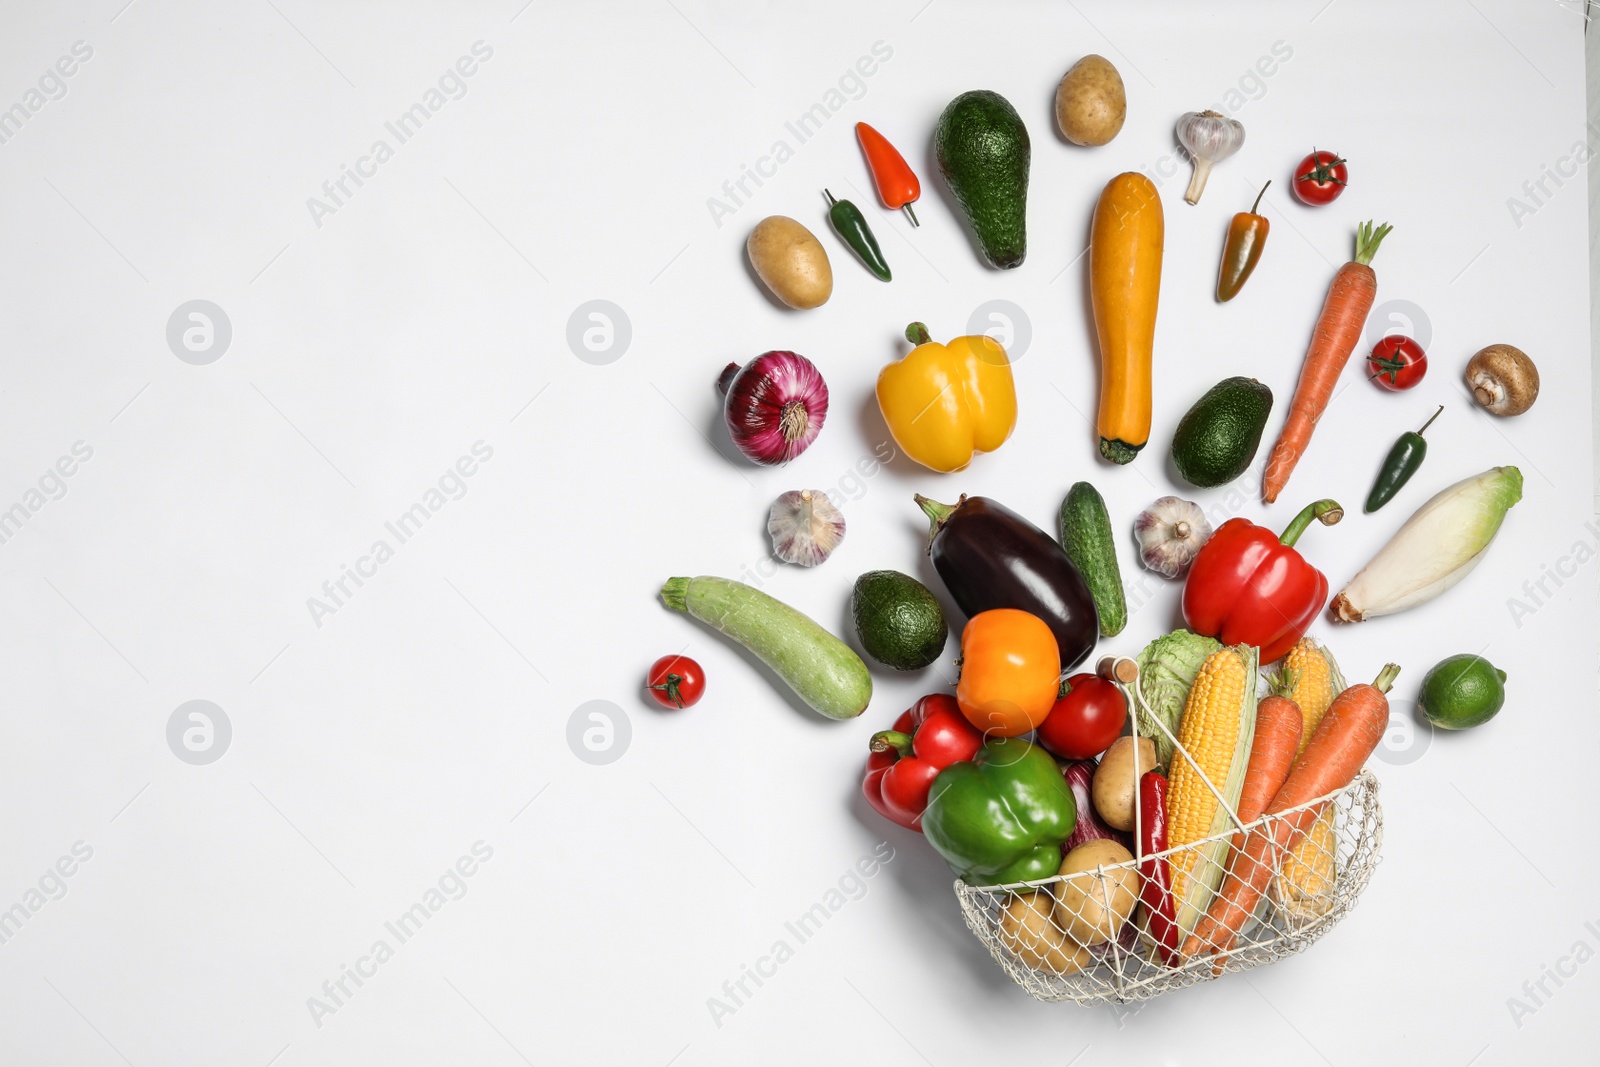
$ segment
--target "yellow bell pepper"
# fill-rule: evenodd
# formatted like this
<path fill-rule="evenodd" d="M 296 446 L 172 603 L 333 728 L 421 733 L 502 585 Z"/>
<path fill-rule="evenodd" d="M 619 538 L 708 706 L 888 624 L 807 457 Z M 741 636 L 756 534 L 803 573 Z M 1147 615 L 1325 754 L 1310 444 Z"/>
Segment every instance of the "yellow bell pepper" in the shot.
<path fill-rule="evenodd" d="M 1007 440 L 1015 427 L 1017 411 L 1016 394 L 1011 366 L 1003 346 L 987 335 L 962 336 L 944 344 L 933 343 L 923 323 L 912 323 L 905 335 L 916 347 L 903 359 L 884 368 L 877 379 L 876 393 L 882 414 L 898 447 L 915 461 L 935 471 L 952 472 L 966 468 L 975 454 L 995 451 Z"/>

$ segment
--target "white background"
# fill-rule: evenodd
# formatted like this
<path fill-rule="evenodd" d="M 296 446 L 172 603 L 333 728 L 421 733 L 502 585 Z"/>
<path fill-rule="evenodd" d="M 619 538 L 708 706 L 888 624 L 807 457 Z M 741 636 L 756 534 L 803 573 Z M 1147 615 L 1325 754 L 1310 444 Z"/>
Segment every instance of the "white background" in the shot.
<path fill-rule="evenodd" d="M 1600 965 L 1587 962 L 1518 1026 L 1507 1001 L 1583 942 L 1600 950 L 1591 834 L 1596 566 L 1590 561 L 1518 626 L 1507 601 L 1592 534 L 1584 183 L 1570 180 L 1517 225 L 1506 202 L 1584 138 L 1582 20 L 1567 3 L 1050 4 L 856 3 L 763 8 L 732 2 L 339 5 L 108 0 L 66 14 L 13 3 L 0 36 L 0 106 L 10 106 L 78 39 L 94 55 L 0 152 L 0 303 L 7 329 L 0 409 L 0 508 L 11 506 L 80 439 L 94 455 L 0 552 L 0 644 L 5 693 L 0 909 L 81 840 L 94 854 L 0 951 L 0 1060 L 76 1064 L 972 1062 L 1227 1064 L 1572 1062 L 1592 1034 Z M 766 589 L 839 629 L 854 576 L 884 566 L 931 577 L 912 494 L 988 493 L 1048 526 L 1069 483 L 1087 477 L 1106 494 L 1118 531 L 1172 483 L 1163 456 L 1181 411 L 1223 376 L 1256 375 L 1276 392 L 1275 434 L 1326 286 L 1366 217 L 1396 225 L 1376 260 L 1380 301 L 1417 309 L 1371 328 L 1429 328 L 1431 372 L 1413 393 L 1382 395 L 1352 369 L 1280 505 L 1260 507 L 1253 479 L 1197 498 L 1277 527 L 1312 496 L 1338 496 L 1351 515 L 1301 542 L 1338 588 L 1435 489 L 1496 464 L 1520 465 L 1527 490 L 1479 572 L 1433 605 L 1353 628 L 1316 624 L 1353 680 L 1400 661 L 1396 727 L 1376 761 L 1386 815 L 1384 861 L 1355 912 L 1303 957 L 1174 995 L 1132 1014 L 1034 1003 L 1011 984 L 962 925 L 944 866 L 922 841 L 881 821 L 858 796 L 866 738 L 952 669 L 888 677 L 861 721 L 830 723 L 794 706 L 738 651 L 654 599 L 664 578 L 760 566 L 768 502 L 791 487 L 842 490 L 850 535 L 824 568 L 765 578 Z M 1080 256 L 1097 192 L 1119 170 L 1168 168 L 1177 114 L 1224 101 L 1244 81 L 1245 149 L 1217 169 L 1198 208 L 1181 203 L 1187 164 L 1161 186 L 1167 224 L 1152 446 L 1132 467 L 1111 469 L 1094 457 L 1095 365 Z M 1021 412 L 1014 439 L 958 476 L 935 476 L 900 459 L 858 483 L 849 474 L 886 436 L 870 388 L 912 318 L 949 338 L 991 298 L 1022 307 L 1033 337 L 1016 362 Z M 1027 263 L 1005 274 L 981 267 L 930 164 L 930 131 L 945 102 L 971 88 L 994 88 L 1018 106 L 1034 140 Z M 731 455 L 711 385 L 721 366 L 774 347 L 801 350 L 826 374 L 834 404 L 819 442 L 786 470 L 757 469 Z M 801 218 L 830 250 L 836 292 L 819 311 L 788 313 L 759 291 L 742 260 L 747 230 L 772 212 Z M 1510 675 L 1507 709 L 1472 734 L 1436 737 L 1409 727 L 1409 701 L 1432 662 L 1481 650 Z M 306 605 L 479 440 L 494 450 L 466 487 L 320 627 Z M 1127 84 L 1129 121 L 1109 147 L 1079 150 L 1055 133 L 1050 104 L 1059 75 L 1087 51 L 1113 59 Z M 720 1027 L 706 1004 L 882 840 L 896 857 Z M 306 204 L 481 39 L 494 55 L 355 195 L 317 225 Z M 494 854 L 412 940 L 318 1025 L 307 1005 L 479 840 Z M 1500 423 L 1470 407 L 1458 382 L 1467 356 L 1491 341 L 1515 342 L 1539 361 L 1545 389 L 1531 415 Z M 1267 256 L 1240 298 L 1221 307 L 1210 296 L 1224 226 L 1269 177 Z M 877 206 L 850 126 L 875 123 L 923 175 L 919 231 Z M 1358 509 L 1384 450 L 1441 402 L 1426 467 L 1395 503 L 1371 518 Z M 232 321 L 232 346 L 208 367 L 180 362 L 165 342 L 168 315 L 191 299 L 214 300 Z M 192 698 L 225 708 L 234 737 L 219 762 L 192 767 L 167 747 L 167 718 Z M 879 284 L 825 231 L 823 185 L 867 209 L 896 275 Z M 610 366 L 580 362 L 565 341 L 568 315 L 593 298 L 625 309 L 633 342 Z M 684 649 L 706 665 L 711 692 L 688 713 L 657 714 L 640 692 L 651 659 Z M 586 765 L 568 748 L 568 716 L 588 700 L 613 701 L 631 723 L 631 744 L 611 765 Z M 1315 144 L 1351 158 L 1351 189 L 1315 212 L 1285 196 L 1290 167 Z M 892 56 L 807 144 L 784 131 L 881 40 Z M 795 156 L 718 227 L 706 201 L 782 137 Z M 1126 633 L 1101 648 L 1129 655 L 1175 623 L 1176 587 L 1153 580 Z M 1293 54 L 1259 82 L 1246 77 L 1280 40 Z"/>

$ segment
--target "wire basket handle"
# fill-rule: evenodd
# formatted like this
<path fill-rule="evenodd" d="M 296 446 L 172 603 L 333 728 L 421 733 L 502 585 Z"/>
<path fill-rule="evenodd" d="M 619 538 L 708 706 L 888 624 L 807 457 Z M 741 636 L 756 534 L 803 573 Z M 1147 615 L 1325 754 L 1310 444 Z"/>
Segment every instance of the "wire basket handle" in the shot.
<path fill-rule="evenodd" d="M 1141 717 L 1137 712 L 1142 711 L 1173 744 L 1175 752 L 1180 753 L 1215 797 L 1238 831 L 1245 834 L 1247 829 L 1234 808 L 1161 719 L 1144 701 L 1138 685 L 1139 670 L 1136 661 L 1125 657 L 1104 657 L 1097 666 L 1097 673 L 1116 684 L 1130 704 L 1135 707 L 1132 726 L 1135 743 L 1135 769 L 1138 765 L 1137 751 L 1138 725 Z M 1139 827 L 1139 789 L 1135 787 L 1135 825 Z"/>

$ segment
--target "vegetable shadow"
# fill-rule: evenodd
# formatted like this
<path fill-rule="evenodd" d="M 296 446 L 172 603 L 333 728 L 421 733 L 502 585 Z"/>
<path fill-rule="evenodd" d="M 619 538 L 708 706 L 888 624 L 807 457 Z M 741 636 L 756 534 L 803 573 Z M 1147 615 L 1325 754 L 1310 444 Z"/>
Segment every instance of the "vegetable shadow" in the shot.
<path fill-rule="evenodd" d="M 930 943 L 922 947 L 926 951 L 936 951 L 958 959 L 971 973 L 974 986 L 999 1003 L 1013 1004 L 1022 993 L 989 954 L 986 948 L 967 928 L 952 886 L 955 876 L 922 835 L 889 822 L 868 805 L 857 778 L 853 778 L 847 804 L 851 814 L 874 839 L 887 840 L 895 850 L 893 859 L 885 866 L 903 900 L 920 918 L 919 927 Z"/>

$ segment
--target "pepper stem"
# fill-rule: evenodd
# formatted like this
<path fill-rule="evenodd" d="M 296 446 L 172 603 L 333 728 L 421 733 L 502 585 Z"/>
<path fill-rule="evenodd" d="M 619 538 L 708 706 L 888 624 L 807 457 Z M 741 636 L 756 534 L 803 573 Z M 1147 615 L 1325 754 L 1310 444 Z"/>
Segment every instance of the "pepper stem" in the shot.
<path fill-rule="evenodd" d="M 910 220 L 914 228 L 921 226 L 912 209 L 911 203 L 902 204 L 902 208 Z"/>
<path fill-rule="evenodd" d="M 922 322 L 913 322 L 905 329 L 905 336 L 910 343 L 918 346 L 929 343 L 932 339 L 927 327 Z"/>
<path fill-rule="evenodd" d="M 1420 437 L 1432 423 L 1437 419 L 1444 409 L 1442 403 L 1434 414 L 1423 425 L 1417 433 Z"/>
<path fill-rule="evenodd" d="M 1342 508 L 1337 502 L 1330 499 L 1323 499 L 1308 505 L 1298 513 L 1280 536 L 1280 543 L 1290 547 L 1294 546 L 1299 538 L 1314 520 L 1324 525 L 1333 525 L 1341 520 L 1344 513 Z"/>
<path fill-rule="evenodd" d="M 956 505 L 948 505 L 930 499 L 915 493 L 914 499 L 931 521 L 929 540 L 929 548 L 931 552 L 932 542 L 944 525 L 967 499 L 966 493 L 960 496 Z"/>
<path fill-rule="evenodd" d="M 1387 693 L 1401 670 L 1399 665 L 1391 663 L 1385 666 L 1375 680 L 1373 686 L 1381 692 Z"/>
<path fill-rule="evenodd" d="M 1262 188 L 1251 208 L 1251 214 L 1258 214 L 1257 210 L 1266 190 L 1272 184 L 1270 179 Z"/>
<path fill-rule="evenodd" d="M 830 207 L 835 206 L 838 202 L 834 197 L 829 190 L 825 188 L 824 193 Z"/>
<path fill-rule="evenodd" d="M 899 758 L 910 758 L 913 754 L 913 737 L 902 732 L 893 730 L 884 730 L 873 734 L 869 742 L 869 750 L 875 753 L 895 752 Z"/>

